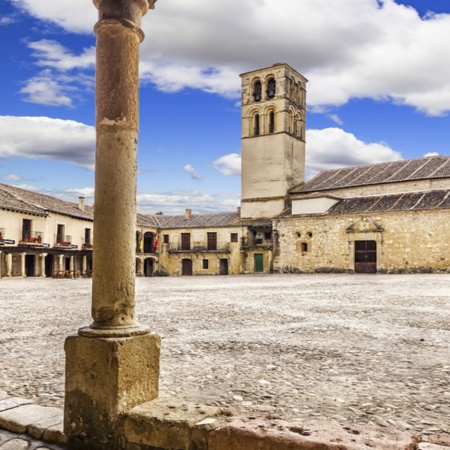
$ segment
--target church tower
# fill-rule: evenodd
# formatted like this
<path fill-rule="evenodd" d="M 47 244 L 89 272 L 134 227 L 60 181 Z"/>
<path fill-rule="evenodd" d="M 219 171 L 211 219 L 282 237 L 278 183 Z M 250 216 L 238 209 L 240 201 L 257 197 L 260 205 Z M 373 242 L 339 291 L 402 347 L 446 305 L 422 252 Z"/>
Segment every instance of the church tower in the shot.
<path fill-rule="evenodd" d="M 270 67 L 241 74 L 242 82 L 242 181 L 241 218 L 270 218 L 279 214 L 285 209 L 288 190 L 304 181 L 305 161 L 306 84 L 308 80 L 287 64 L 277 63 Z"/>

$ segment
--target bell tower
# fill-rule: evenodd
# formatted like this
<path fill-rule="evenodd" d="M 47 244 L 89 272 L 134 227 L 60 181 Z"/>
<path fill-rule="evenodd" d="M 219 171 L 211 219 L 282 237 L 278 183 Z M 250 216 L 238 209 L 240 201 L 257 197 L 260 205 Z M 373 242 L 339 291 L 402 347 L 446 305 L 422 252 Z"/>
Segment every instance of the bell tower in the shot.
<path fill-rule="evenodd" d="M 304 181 L 305 161 L 306 84 L 308 80 L 287 64 L 279 63 L 269 67 L 241 74 L 242 84 L 242 181 L 241 218 L 271 218 L 279 214 L 285 209 L 288 190 Z"/>

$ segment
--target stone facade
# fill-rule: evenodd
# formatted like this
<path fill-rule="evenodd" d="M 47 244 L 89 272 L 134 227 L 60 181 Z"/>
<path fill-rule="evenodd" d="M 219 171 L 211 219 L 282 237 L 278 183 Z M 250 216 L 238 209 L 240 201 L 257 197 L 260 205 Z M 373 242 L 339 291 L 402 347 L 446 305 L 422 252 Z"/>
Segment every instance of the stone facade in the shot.
<path fill-rule="evenodd" d="M 298 216 L 281 219 L 277 225 L 280 251 L 274 262 L 274 271 L 279 272 L 296 272 L 300 273 L 323 272 L 355 272 L 355 241 L 376 241 L 376 271 L 387 273 L 441 271 L 450 272 L 450 243 L 443 238 L 447 233 L 450 210 L 440 211 L 402 211 L 382 214 L 362 215 L 323 216 L 313 215 L 302 217 Z"/>

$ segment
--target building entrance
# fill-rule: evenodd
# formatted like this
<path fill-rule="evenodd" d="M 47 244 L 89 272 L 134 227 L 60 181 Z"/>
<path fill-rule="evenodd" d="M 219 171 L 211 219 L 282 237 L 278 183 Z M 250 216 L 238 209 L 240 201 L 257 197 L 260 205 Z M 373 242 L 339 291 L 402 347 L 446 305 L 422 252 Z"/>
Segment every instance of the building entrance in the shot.
<path fill-rule="evenodd" d="M 376 245 L 376 241 L 355 241 L 355 273 L 376 273 L 377 254 Z"/>

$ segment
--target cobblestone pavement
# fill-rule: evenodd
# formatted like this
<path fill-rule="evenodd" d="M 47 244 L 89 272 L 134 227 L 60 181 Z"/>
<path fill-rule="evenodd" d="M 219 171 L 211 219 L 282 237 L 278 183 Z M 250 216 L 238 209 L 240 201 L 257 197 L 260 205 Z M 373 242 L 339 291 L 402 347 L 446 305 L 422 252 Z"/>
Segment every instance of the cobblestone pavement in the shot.
<path fill-rule="evenodd" d="M 0 429 L 0 450 L 65 450 L 67 448 L 59 445 L 46 443 L 42 441 L 34 439 L 27 435 L 22 434 L 18 434 L 12 433 L 8 431 Z"/>
<path fill-rule="evenodd" d="M 162 337 L 160 397 L 183 397 L 187 400 L 226 407 L 237 407 L 297 420 L 328 419 L 389 429 L 405 430 L 414 434 L 450 434 L 450 275 L 339 275 L 322 274 L 318 275 L 274 275 L 211 277 L 137 278 L 137 318 Z M 0 330 L 0 389 L 13 396 L 31 398 L 38 404 L 63 407 L 64 340 L 67 335 L 90 323 L 90 301 L 91 280 L 29 279 L 0 279 L 3 324 Z"/>

